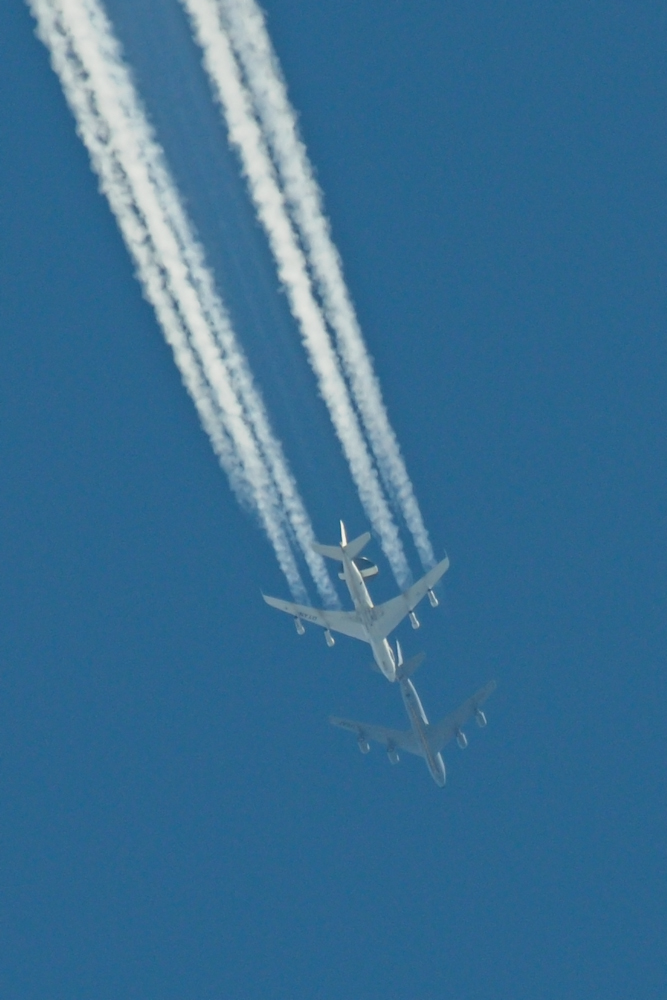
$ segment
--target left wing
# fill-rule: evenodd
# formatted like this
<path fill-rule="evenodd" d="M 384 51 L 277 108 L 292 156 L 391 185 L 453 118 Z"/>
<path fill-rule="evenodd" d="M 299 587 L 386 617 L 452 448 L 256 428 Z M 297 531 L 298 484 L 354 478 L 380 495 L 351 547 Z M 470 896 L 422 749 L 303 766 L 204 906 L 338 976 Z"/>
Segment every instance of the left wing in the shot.
<path fill-rule="evenodd" d="M 263 594 L 264 601 L 271 606 L 292 616 L 317 625 L 362 641 L 370 642 L 370 639 L 356 612 L 334 611 L 323 610 L 277 599 Z"/>
<path fill-rule="evenodd" d="M 329 721 L 333 725 L 353 732 L 358 738 L 372 740 L 379 743 L 388 749 L 399 749 L 412 754 L 422 755 L 421 749 L 412 731 L 400 731 L 378 726 L 361 723 L 332 716 Z"/>
<path fill-rule="evenodd" d="M 428 727 L 427 736 L 429 744 L 434 752 L 439 752 L 445 744 L 455 737 L 461 728 L 476 712 L 483 703 L 493 692 L 496 688 L 496 682 L 494 679 L 465 702 L 457 710 L 438 722 Z"/>
<path fill-rule="evenodd" d="M 372 626 L 373 638 L 382 639 L 389 635 L 403 619 L 411 612 L 427 593 L 440 579 L 449 567 L 449 559 L 447 556 L 416 583 L 398 596 L 382 604 L 376 606 L 373 610 L 374 621 Z"/>

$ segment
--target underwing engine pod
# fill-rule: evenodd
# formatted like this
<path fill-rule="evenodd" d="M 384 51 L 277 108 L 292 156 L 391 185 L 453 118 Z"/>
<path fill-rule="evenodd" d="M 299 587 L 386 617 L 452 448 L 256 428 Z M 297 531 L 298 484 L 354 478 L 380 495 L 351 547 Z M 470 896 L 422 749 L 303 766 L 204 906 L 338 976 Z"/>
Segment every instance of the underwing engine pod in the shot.
<path fill-rule="evenodd" d="M 456 734 L 456 740 L 459 747 L 462 750 L 466 748 L 468 744 L 468 740 L 463 731 L 459 729 Z"/>

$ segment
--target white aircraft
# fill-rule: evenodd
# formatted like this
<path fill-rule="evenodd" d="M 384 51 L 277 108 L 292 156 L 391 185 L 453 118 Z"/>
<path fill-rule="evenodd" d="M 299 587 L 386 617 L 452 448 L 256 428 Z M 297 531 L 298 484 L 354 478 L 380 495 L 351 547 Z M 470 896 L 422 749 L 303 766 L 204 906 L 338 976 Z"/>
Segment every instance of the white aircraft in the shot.
<path fill-rule="evenodd" d="M 425 654 L 420 654 L 403 664 L 399 643 L 398 648 L 397 676 L 403 700 L 412 728 L 405 732 L 334 717 L 329 718 L 332 724 L 356 734 L 359 747 L 362 753 L 368 753 L 370 749 L 369 739 L 384 745 L 391 764 L 399 763 L 399 750 L 423 757 L 433 779 L 438 786 L 444 787 L 446 779 L 445 765 L 440 751 L 454 736 L 461 750 L 467 746 L 467 739 L 462 730 L 463 725 L 474 715 L 480 728 L 486 725 L 486 717 L 480 706 L 495 690 L 496 682 L 492 681 L 470 698 L 456 711 L 435 724 L 429 724 L 417 692 L 409 677 L 423 661 Z"/>
<path fill-rule="evenodd" d="M 409 617 L 413 629 L 419 628 L 419 622 L 414 612 L 416 606 L 427 593 L 432 608 L 440 603 L 432 589 L 450 566 L 447 556 L 415 584 L 398 596 L 378 606 L 374 606 L 364 580 L 377 574 L 379 569 L 369 560 L 359 555 L 372 536 L 367 532 L 348 543 L 344 524 L 341 520 L 341 546 L 313 545 L 313 549 L 320 554 L 342 563 L 342 571 L 339 575 L 347 584 L 355 609 L 354 611 L 330 611 L 304 606 L 263 595 L 267 604 L 293 616 L 297 632 L 300 636 L 305 632 L 304 621 L 319 625 L 325 629 L 325 639 L 328 646 L 333 646 L 335 642 L 332 631 L 369 643 L 378 668 L 391 682 L 396 679 L 396 658 L 387 637 L 405 617 Z"/>

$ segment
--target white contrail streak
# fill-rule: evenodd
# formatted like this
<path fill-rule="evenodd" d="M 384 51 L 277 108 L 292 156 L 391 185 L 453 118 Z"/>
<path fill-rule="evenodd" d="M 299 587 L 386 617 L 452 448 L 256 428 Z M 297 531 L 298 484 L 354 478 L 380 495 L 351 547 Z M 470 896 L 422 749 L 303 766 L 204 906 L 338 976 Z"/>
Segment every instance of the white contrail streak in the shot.
<path fill-rule="evenodd" d="M 271 542 L 293 594 L 301 600 L 306 595 L 287 532 L 290 528 L 301 546 L 321 595 L 328 604 L 337 600 L 324 564 L 309 547 L 314 535 L 278 442 L 272 436 L 263 406 L 204 261 L 202 249 L 196 241 L 167 168 L 161 148 L 156 143 L 109 22 L 97 0 L 27 0 L 38 23 L 38 34 L 47 46 L 91 160 L 134 262 L 145 296 L 153 306 L 187 388 L 194 401 L 202 423 L 238 497 L 255 510 Z"/>
<path fill-rule="evenodd" d="M 430 541 L 396 436 L 390 423 L 380 388 L 343 275 L 341 259 L 331 237 L 329 224 L 323 209 L 322 199 L 305 146 L 299 135 L 296 116 L 289 100 L 283 75 L 266 27 L 264 15 L 255 0 L 207 0 L 211 4 L 217 2 L 252 96 L 254 107 L 280 177 L 292 218 L 296 224 L 327 319 L 335 333 L 337 346 L 351 390 L 383 480 L 410 530 L 423 565 L 429 569 L 435 561 Z"/>
<path fill-rule="evenodd" d="M 320 307 L 314 296 L 306 260 L 290 219 L 272 161 L 259 127 L 235 57 L 221 19 L 221 11 L 215 0 L 180 0 L 191 20 L 195 36 L 204 53 L 204 65 L 225 115 L 231 142 L 238 150 L 258 216 L 266 232 L 292 312 L 299 325 L 309 358 L 363 504 L 399 584 L 403 587 L 410 581 L 410 573 L 399 535 L 365 440 Z"/>

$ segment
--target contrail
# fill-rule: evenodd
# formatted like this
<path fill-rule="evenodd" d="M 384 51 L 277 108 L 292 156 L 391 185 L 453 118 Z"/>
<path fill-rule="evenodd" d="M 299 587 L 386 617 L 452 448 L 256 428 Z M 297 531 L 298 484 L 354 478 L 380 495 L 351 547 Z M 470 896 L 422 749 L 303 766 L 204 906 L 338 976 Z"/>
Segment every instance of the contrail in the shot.
<path fill-rule="evenodd" d="M 331 237 L 329 222 L 324 214 L 321 191 L 315 179 L 305 146 L 299 135 L 296 115 L 290 104 L 283 75 L 268 33 L 263 13 L 254 0 L 206 0 L 209 6 L 217 6 L 239 61 L 262 129 L 281 180 L 291 215 L 296 226 L 328 321 L 336 336 L 336 343 L 352 393 L 384 483 L 407 524 L 424 567 L 429 569 L 435 562 L 431 544 L 397 439 L 389 420 L 380 388 L 343 275 L 341 259 Z"/>
<path fill-rule="evenodd" d="M 314 534 L 278 441 L 272 436 L 264 408 L 204 261 L 203 250 L 194 237 L 177 192 L 139 100 L 110 23 L 97 0 L 28 0 L 76 121 L 78 129 L 134 262 L 145 296 L 153 306 L 182 377 L 216 453 L 239 499 L 256 511 L 294 595 L 302 601 L 307 595 L 290 545 L 290 530 L 301 546 L 323 600 L 332 605 L 338 601 L 322 560 L 309 548 Z"/>
<path fill-rule="evenodd" d="M 215 0 L 180 0 L 190 18 L 195 36 L 204 53 L 204 65 L 225 115 L 231 143 L 237 148 L 258 216 L 266 232 L 292 312 L 299 325 L 309 358 L 365 510 L 377 534 L 399 585 L 404 588 L 410 581 L 410 572 L 397 529 L 369 451 L 320 307 L 314 295 L 305 256 L 293 227 L 271 158 L 257 121 L 235 57 L 221 19 L 221 9 Z"/>

